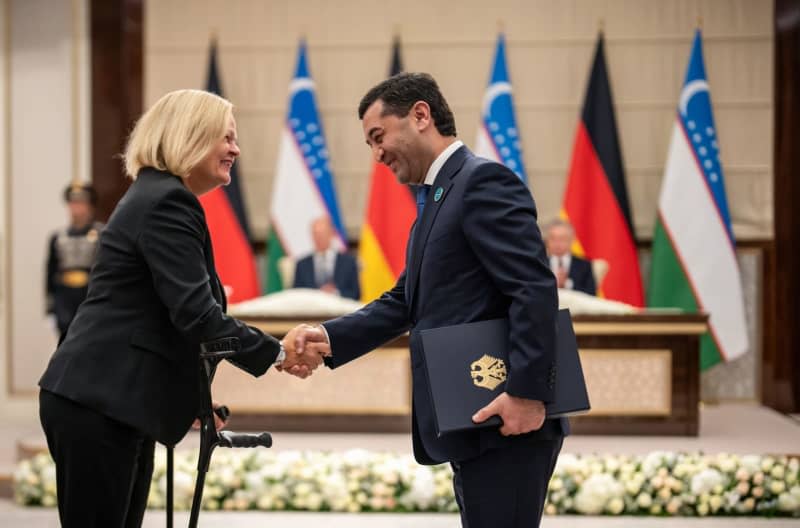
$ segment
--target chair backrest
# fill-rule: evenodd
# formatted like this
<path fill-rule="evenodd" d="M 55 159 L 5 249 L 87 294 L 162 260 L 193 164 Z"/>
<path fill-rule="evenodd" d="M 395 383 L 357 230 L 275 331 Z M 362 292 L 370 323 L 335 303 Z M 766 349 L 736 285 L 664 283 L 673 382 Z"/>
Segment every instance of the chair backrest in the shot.
<path fill-rule="evenodd" d="M 603 259 L 591 259 L 592 270 L 597 288 L 599 289 L 606 274 L 607 274 L 609 267 L 609 262 Z"/>
<path fill-rule="evenodd" d="M 281 276 L 281 279 L 284 289 L 289 289 L 293 287 L 295 270 L 296 264 L 293 258 L 289 256 L 283 256 L 278 261 L 278 270 Z"/>

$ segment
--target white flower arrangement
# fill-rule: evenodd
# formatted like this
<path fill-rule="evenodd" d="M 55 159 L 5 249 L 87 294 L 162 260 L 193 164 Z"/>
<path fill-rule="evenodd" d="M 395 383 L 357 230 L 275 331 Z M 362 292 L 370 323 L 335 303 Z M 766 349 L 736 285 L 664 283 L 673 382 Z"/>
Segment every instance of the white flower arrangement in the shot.
<path fill-rule="evenodd" d="M 800 517 L 800 459 L 775 456 L 704 455 L 655 452 L 645 456 L 605 455 L 581 456 L 565 453 L 560 456 L 549 486 L 545 513 L 550 514 L 705 516 L 712 515 L 785 516 Z M 204 487 L 203 508 L 209 510 L 291 510 L 357 512 L 458 512 L 452 488 L 452 474 L 449 465 L 420 466 L 408 455 L 352 450 L 341 453 L 312 451 L 216 450 Z M 19 505 L 56 506 L 56 469 L 49 455 L 41 454 L 19 463 L 14 475 L 14 496 Z M 175 454 L 174 503 L 176 510 L 190 508 L 196 474 L 197 452 L 179 452 Z M 166 455 L 162 448 L 156 454 L 148 507 L 164 509 L 166 494 Z"/>
<path fill-rule="evenodd" d="M 710 455 L 654 452 L 642 457 L 632 457 L 621 455 L 588 456 L 580 457 L 567 454 L 560 456 L 550 483 L 545 511 L 550 514 L 614 514 L 686 516 L 729 515 L 800 516 L 800 458 L 748 455 L 744 456 L 724 454 Z"/>

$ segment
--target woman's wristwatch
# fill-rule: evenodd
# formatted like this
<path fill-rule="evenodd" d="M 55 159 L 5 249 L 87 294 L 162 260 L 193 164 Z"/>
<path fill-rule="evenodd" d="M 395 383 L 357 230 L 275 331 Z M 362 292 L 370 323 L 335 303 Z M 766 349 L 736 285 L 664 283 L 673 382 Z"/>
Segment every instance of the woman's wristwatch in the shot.
<path fill-rule="evenodd" d="M 286 351 L 283 344 L 282 340 L 280 341 L 279 342 L 279 352 L 274 362 L 273 361 L 273 366 L 280 366 L 286 358 Z"/>

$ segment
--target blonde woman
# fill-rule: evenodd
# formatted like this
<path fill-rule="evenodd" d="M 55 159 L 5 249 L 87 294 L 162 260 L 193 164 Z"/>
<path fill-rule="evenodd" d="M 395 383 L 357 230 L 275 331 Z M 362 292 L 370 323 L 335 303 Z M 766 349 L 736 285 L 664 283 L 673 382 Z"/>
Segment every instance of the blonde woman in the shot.
<path fill-rule="evenodd" d="M 154 441 L 174 446 L 186 433 L 198 411 L 199 348 L 202 343 L 225 337 L 237 337 L 242 349 L 229 361 L 258 377 L 272 365 L 295 366 L 297 359 L 289 345 L 289 357 L 276 339 L 225 315 L 226 298 L 216 273 L 207 225 L 198 196 L 230 181 L 230 169 L 240 153 L 231 103 L 211 93 L 182 89 L 163 96 L 140 119 L 131 134 L 124 156 L 126 174 L 134 181 L 111 216 L 99 244 L 96 262 L 90 276 L 88 293 L 40 381 L 40 417 L 56 467 L 60 519 L 64 527 L 128 527 L 141 525 L 152 475 Z M 310 365 L 300 368 L 307 374 L 322 360 L 306 355 Z"/>

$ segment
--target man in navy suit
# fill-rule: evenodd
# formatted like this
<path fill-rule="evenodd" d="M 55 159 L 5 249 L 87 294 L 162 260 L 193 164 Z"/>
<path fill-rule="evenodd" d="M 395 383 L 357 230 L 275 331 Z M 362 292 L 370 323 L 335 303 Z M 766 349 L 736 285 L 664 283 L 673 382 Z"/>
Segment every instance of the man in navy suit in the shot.
<path fill-rule="evenodd" d="M 298 261 L 296 267 L 293 288 L 318 288 L 329 293 L 334 293 L 341 296 L 358 300 L 360 296 L 360 289 L 356 259 L 348 254 L 338 252 L 331 244 L 334 234 L 334 230 L 329 218 L 325 216 L 317 219 L 312 223 L 312 237 L 315 248 L 314 253 Z"/>
<path fill-rule="evenodd" d="M 365 138 L 376 160 L 389 166 L 401 183 L 417 187 L 419 215 L 409 238 L 406 268 L 393 288 L 359 311 L 301 331 L 296 344 L 299 354 L 323 353 L 327 366 L 335 369 L 409 331 L 413 386 L 413 446 L 416 459 L 423 464 L 451 463 L 454 471 L 454 487 L 464 527 L 472 528 L 538 527 L 548 483 L 568 427 L 567 420 L 545 420 L 545 403 L 553 399 L 554 356 L 556 332 L 557 292 L 536 220 L 536 208 L 528 188 L 513 172 L 502 165 L 474 156 L 457 138 L 453 115 L 433 78 L 425 73 L 398 74 L 372 88 L 358 105 Z M 511 348 L 506 390 L 484 409 L 477 409 L 473 421 L 481 422 L 496 414 L 504 419 L 501 427 L 436 436 L 434 415 L 421 352 L 420 330 L 496 318 L 509 318 Z"/>
<path fill-rule="evenodd" d="M 558 288 L 577 290 L 592 295 L 596 295 L 596 287 L 591 262 L 571 253 L 571 249 L 574 238 L 574 228 L 570 223 L 560 219 L 556 219 L 550 222 L 545 229 L 545 236 L 547 251 L 549 257 L 550 267 L 556 277 Z"/>

